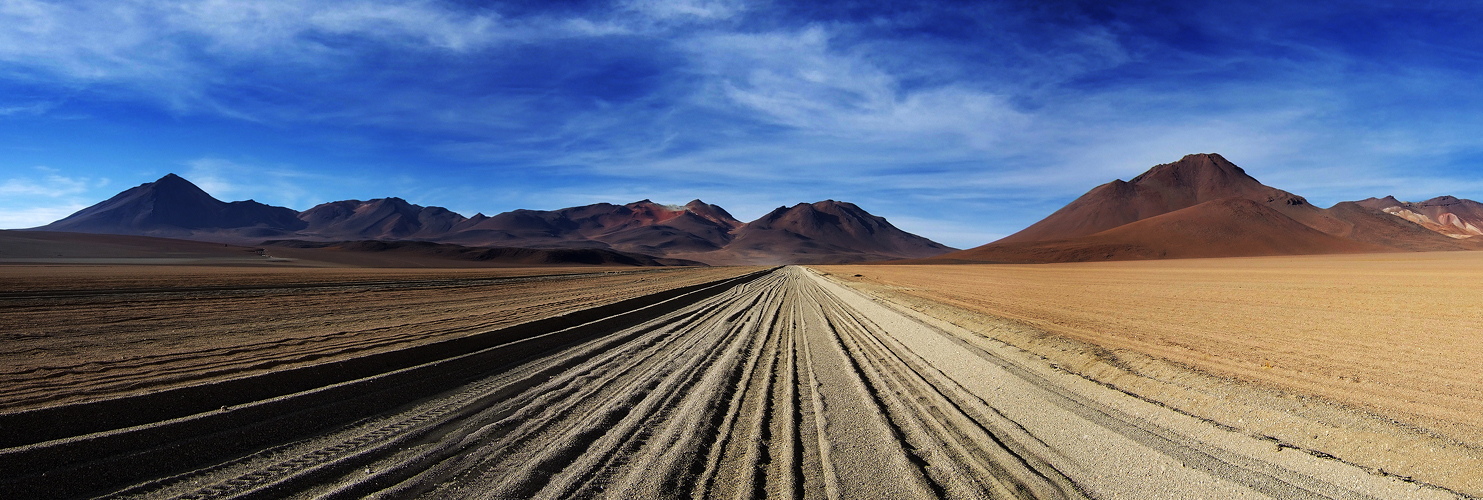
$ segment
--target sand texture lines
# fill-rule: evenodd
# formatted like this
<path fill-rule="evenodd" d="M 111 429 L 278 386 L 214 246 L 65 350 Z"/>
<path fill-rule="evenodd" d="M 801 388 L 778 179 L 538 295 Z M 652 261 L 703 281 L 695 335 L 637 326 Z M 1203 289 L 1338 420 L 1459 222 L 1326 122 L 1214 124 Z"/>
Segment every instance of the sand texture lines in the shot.
<path fill-rule="evenodd" d="M 674 288 L 741 274 L 745 269 L 691 269 L 608 272 L 592 270 L 450 270 L 154 268 L 120 266 L 111 268 L 65 267 L 0 267 L 0 374 L 0 412 L 117 397 L 301 366 L 310 366 L 457 337 Z"/>
<path fill-rule="evenodd" d="M 431 364 L 415 380 L 465 380 L 439 390 L 343 425 L 285 439 L 240 453 L 177 466 L 175 472 L 144 478 L 113 494 L 141 498 L 227 498 L 260 495 L 296 497 L 667 498 L 1447 498 L 1445 493 L 1238 434 L 1101 386 L 1011 348 L 979 346 L 924 323 L 893 304 L 878 302 L 804 268 L 790 267 L 716 284 L 631 312 L 650 316 L 625 327 L 562 330 L 491 348 L 492 352 L 528 346 L 497 369 L 485 361 L 462 365 L 455 358 Z M 481 367 L 476 376 L 446 377 L 435 365 Z"/>

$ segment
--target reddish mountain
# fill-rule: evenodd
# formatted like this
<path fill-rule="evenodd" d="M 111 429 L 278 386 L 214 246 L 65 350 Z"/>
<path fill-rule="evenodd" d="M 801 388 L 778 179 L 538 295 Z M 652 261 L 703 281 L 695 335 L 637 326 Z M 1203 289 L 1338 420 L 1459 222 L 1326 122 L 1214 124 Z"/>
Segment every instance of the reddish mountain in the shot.
<path fill-rule="evenodd" d="M 801 203 L 791 207 L 781 207 L 735 231 L 735 239 L 725 248 L 723 261 L 765 264 L 785 262 L 804 263 L 847 262 L 926 257 L 947 253 L 954 249 L 898 229 L 883 218 L 872 215 L 852 203 L 827 200 L 810 204 Z"/>
<path fill-rule="evenodd" d="M 140 185 L 58 221 L 35 229 L 50 231 L 198 238 L 217 238 L 234 239 L 272 236 L 303 228 L 306 224 L 297 219 L 298 212 L 290 209 L 265 205 L 251 200 L 227 203 L 216 199 L 185 179 L 169 174 L 154 182 Z"/>
<path fill-rule="evenodd" d="M 656 258 L 646 255 L 603 249 L 548 249 L 485 247 L 476 247 L 421 241 L 393 241 L 371 240 L 331 242 L 312 242 L 300 240 L 271 240 L 264 243 L 272 254 L 331 261 L 350 262 L 377 268 L 381 265 L 412 262 L 421 267 L 458 267 L 456 263 L 489 264 L 507 266 L 559 266 L 582 265 L 607 266 L 705 266 L 700 262 L 677 259 Z"/>
<path fill-rule="evenodd" d="M 1441 196 L 1417 203 L 1399 201 L 1391 195 L 1384 198 L 1371 198 L 1353 203 L 1367 208 L 1379 210 L 1415 223 L 1433 231 L 1458 239 L 1468 239 L 1478 236 L 1483 236 L 1483 203 L 1449 196 Z"/>
<path fill-rule="evenodd" d="M 1176 162 L 1156 166 L 1129 181 L 1115 180 L 1095 188 L 1044 219 L 995 243 L 1009 243 L 1066 239 L 1089 235 L 1136 221 L 1190 207 L 1201 203 L 1232 197 L 1239 197 L 1276 205 L 1312 207 L 1303 198 L 1284 191 L 1263 185 L 1240 168 L 1217 154 L 1190 154 Z"/>
<path fill-rule="evenodd" d="M 719 250 L 731 241 L 730 232 L 742 224 L 720 207 L 695 200 L 682 207 L 656 204 L 648 199 L 624 205 L 597 204 L 550 211 L 516 210 L 485 218 L 475 223 L 460 226 L 443 240 L 465 244 L 506 245 L 518 243 L 522 246 L 541 248 L 574 248 L 609 247 L 625 251 L 657 255 L 685 252 L 693 253 Z"/>
<path fill-rule="evenodd" d="M 553 259 L 599 259 L 616 263 L 635 254 L 661 259 L 689 259 L 711 263 L 740 263 L 845 262 L 935 255 L 952 249 L 900 230 L 852 204 L 830 201 L 781 209 L 751 224 L 743 224 L 721 207 L 695 200 L 683 206 L 661 205 L 648 200 L 622 205 L 604 203 L 549 211 L 519 210 L 488 216 L 479 213 L 470 219 L 440 207 L 422 207 L 398 198 L 340 201 L 318 205 L 304 212 L 247 201 L 227 203 L 215 199 L 186 180 L 172 174 L 152 183 L 144 184 L 38 230 L 104 234 L 161 236 L 206 241 L 256 244 L 268 240 L 294 240 L 323 242 L 364 241 L 418 241 L 462 245 L 455 247 L 404 245 L 377 251 L 384 255 L 434 254 L 530 259 L 537 254 L 514 252 L 507 249 L 597 249 L 605 252 L 543 253 Z M 465 249 L 472 246 L 505 248 L 499 253 L 479 253 Z M 362 245 L 354 248 L 363 256 L 368 250 Z"/>
<path fill-rule="evenodd" d="M 433 239 L 446 235 L 455 227 L 468 219 L 441 207 L 427 207 L 411 204 L 399 198 L 392 197 L 366 201 L 350 200 L 321 204 L 299 214 L 298 218 L 308 225 L 302 232 L 320 238 L 339 240 L 364 239 L 383 239 L 390 240 L 413 239 Z"/>
<path fill-rule="evenodd" d="M 1300 196 L 1264 185 L 1218 154 L 1195 154 L 1169 164 L 1158 165 L 1128 182 L 1118 180 L 1095 188 L 1043 220 L 1011 236 L 983 246 L 938 257 L 929 261 L 1045 262 L 1200 257 L 1396 251 L 1462 250 L 1474 247 L 1407 221 L 1355 203 L 1342 203 L 1326 210 L 1313 206 Z"/>
<path fill-rule="evenodd" d="M 997 243 L 946 255 L 933 260 L 1010 263 L 1062 262 L 1316 254 L 1394 251 L 1389 248 L 1342 238 L 1321 232 L 1298 222 L 1265 204 L 1239 197 L 1232 197 L 1212 201 L 1137 221 L 1091 235 L 1068 239 L 1017 243 Z"/>

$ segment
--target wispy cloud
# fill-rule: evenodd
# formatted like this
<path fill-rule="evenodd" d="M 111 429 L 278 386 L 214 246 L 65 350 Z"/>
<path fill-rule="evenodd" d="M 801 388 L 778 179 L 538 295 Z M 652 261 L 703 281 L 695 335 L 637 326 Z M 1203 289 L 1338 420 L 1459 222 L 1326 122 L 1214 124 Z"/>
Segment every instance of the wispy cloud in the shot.
<path fill-rule="evenodd" d="M 272 205 L 283 206 L 302 210 L 316 204 L 334 200 L 326 199 L 335 191 L 323 188 L 323 184 L 333 180 L 333 176 L 304 172 L 284 165 L 258 165 L 214 157 L 204 157 L 185 162 L 186 169 L 182 175 L 212 196 L 225 201 L 237 201 L 249 199 Z"/>
<path fill-rule="evenodd" d="M 0 182 L 0 228 L 29 228 L 47 224 L 67 216 L 97 201 L 88 198 L 106 190 L 111 183 L 108 178 L 66 176 L 57 169 L 43 166 L 36 166 L 28 169 L 35 174 L 7 178 Z"/>
<path fill-rule="evenodd" d="M 86 204 L 69 204 L 46 206 L 30 206 L 0 210 L 0 229 L 24 229 L 42 226 L 61 219 L 87 207 Z"/>
<path fill-rule="evenodd" d="M 1468 180 L 1483 148 L 1483 99 L 1470 92 L 1483 61 L 1483 34 L 1468 22 L 1477 7 L 1356 4 L 1337 14 L 1332 7 L 1302 4 L 967 3 L 753 2 L 726 0 L 488 3 L 429 0 L 194 0 L 90 2 L 0 0 L 0 90 L 21 89 L 0 100 L 0 125 L 20 131 L 65 113 L 130 131 L 140 124 L 154 128 L 126 141 L 173 141 L 174 157 L 153 168 L 176 167 L 219 198 L 248 198 L 297 208 L 338 197 L 409 196 L 474 211 L 645 198 L 705 198 L 744 213 L 825 197 L 858 201 L 869 210 L 954 238 L 1006 234 L 1033 222 L 1091 187 L 1196 152 L 1220 152 L 1264 181 L 1323 202 L 1426 188 L 1483 198 L 1483 188 Z M 37 175 L 4 189 L 27 190 L 46 181 Z M 191 133 L 203 123 L 216 127 L 208 139 Z"/>
<path fill-rule="evenodd" d="M 46 175 L 37 177 L 17 177 L 6 179 L 0 183 L 0 196 L 57 198 L 68 197 L 84 193 L 95 187 L 101 187 L 109 184 L 107 179 L 78 178 L 59 175 L 54 172 Z M 52 170 L 44 167 L 38 167 L 35 169 L 46 173 Z"/>

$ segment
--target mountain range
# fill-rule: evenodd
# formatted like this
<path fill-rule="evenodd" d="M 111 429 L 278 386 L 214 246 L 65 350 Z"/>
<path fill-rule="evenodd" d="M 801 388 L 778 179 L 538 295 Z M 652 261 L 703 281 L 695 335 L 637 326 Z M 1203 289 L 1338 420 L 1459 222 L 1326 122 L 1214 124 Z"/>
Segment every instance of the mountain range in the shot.
<path fill-rule="evenodd" d="M 1022 263 L 1414 251 L 1472 250 L 1483 248 L 1483 230 L 1483 204 L 1445 196 L 1419 203 L 1401 202 L 1392 197 L 1340 203 L 1326 209 L 1314 206 L 1301 196 L 1262 184 L 1219 154 L 1192 154 L 1172 163 L 1158 165 L 1128 181 L 1116 180 L 1096 187 L 1044 219 L 1016 233 L 986 245 L 926 259 L 921 262 L 979 262 Z"/>
<path fill-rule="evenodd" d="M 420 251 L 474 258 L 498 258 L 525 253 L 504 251 L 494 254 L 471 249 L 585 250 L 605 252 L 600 256 L 585 253 L 583 259 L 605 262 L 740 264 L 831 263 L 929 257 L 955 250 L 903 230 L 851 203 L 831 200 L 779 207 L 756 221 L 742 223 L 721 207 L 694 200 L 682 206 L 663 205 L 647 200 L 621 205 L 604 203 L 553 210 L 516 210 L 488 216 L 479 213 L 469 218 L 441 207 L 422 207 L 396 197 L 323 203 L 302 212 L 251 201 L 221 202 L 182 177 L 171 173 L 154 182 L 142 184 L 60 220 L 32 230 L 143 236 L 252 245 L 264 244 L 293 248 L 333 248 L 368 251 Z M 393 245 L 365 243 L 370 242 L 419 242 Z"/>

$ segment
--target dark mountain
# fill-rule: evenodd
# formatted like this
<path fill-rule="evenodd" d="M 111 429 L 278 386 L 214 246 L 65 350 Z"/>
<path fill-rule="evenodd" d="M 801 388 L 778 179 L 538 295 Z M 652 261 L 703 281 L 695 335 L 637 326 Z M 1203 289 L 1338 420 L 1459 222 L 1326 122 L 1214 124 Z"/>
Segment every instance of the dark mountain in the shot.
<path fill-rule="evenodd" d="M 383 239 L 390 240 L 413 239 L 434 239 L 447 235 L 456 227 L 469 219 L 441 207 L 427 207 L 411 204 L 399 198 L 392 197 L 366 201 L 350 200 L 321 204 L 299 214 L 298 218 L 308 224 L 303 233 L 327 239 L 349 240 L 354 239 Z"/>
<path fill-rule="evenodd" d="M 677 259 L 656 258 L 651 256 L 604 249 L 548 249 L 485 247 L 476 247 L 421 241 L 395 241 L 373 240 L 330 242 L 313 242 L 301 240 L 271 240 L 264 243 L 272 253 L 283 253 L 283 249 L 312 249 L 319 252 L 307 256 L 323 258 L 326 253 L 384 255 L 396 257 L 392 262 L 417 262 L 424 265 L 440 265 L 450 260 L 497 264 L 511 266 L 581 265 L 614 266 L 705 266 L 700 262 Z"/>
<path fill-rule="evenodd" d="M 722 208 L 696 199 L 683 206 L 657 204 L 649 200 L 621 205 L 603 203 L 548 211 L 522 210 L 467 218 L 443 208 L 418 206 L 399 198 L 340 201 L 322 204 L 301 213 L 252 201 L 224 203 L 172 173 L 155 182 L 142 185 L 37 230 L 105 234 L 158 236 L 203 241 L 256 244 L 273 239 L 337 244 L 327 251 L 354 251 L 361 255 L 432 255 L 459 259 L 498 258 L 521 262 L 547 258 L 578 263 L 584 259 L 622 265 L 638 255 L 664 263 L 688 259 L 709 263 L 810 263 L 843 262 L 928 256 L 948 252 L 949 248 L 901 230 L 852 204 L 829 201 L 780 209 L 750 224 L 743 224 Z M 450 246 L 400 245 L 379 249 L 344 241 L 420 241 Z M 604 250 L 600 252 L 522 253 L 510 249 Z M 479 254 L 468 247 L 499 247 L 501 252 Z"/>
<path fill-rule="evenodd" d="M 945 255 L 933 261 L 1032 262 L 1341 253 L 1368 251 L 1420 251 L 1472 249 L 1470 245 L 1360 203 L 1342 203 L 1326 210 L 1312 205 L 1300 196 L 1264 185 L 1217 154 L 1194 154 L 1173 163 L 1159 165 L 1127 182 L 1117 180 L 1097 187 L 1041 221 L 1017 233 L 984 246 Z"/>
<path fill-rule="evenodd" d="M 896 228 L 884 218 L 872 215 L 852 203 L 828 200 L 810 204 L 800 203 L 792 207 L 780 207 L 735 231 L 735 237 L 725 251 L 731 258 L 743 262 L 765 264 L 785 262 L 806 263 L 847 262 L 927 257 L 950 252 L 954 249 Z"/>
<path fill-rule="evenodd" d="M 700 253 L 719 250 L 731 241 L 731 231 L 742 225 L 723 209 L 696 199 L 683 207 L 661 205 L 648 200 L 622 205 L 603 203 L 550 211 L 518 210 L 499 214 L 463 228 L 445 240 L 466 244 L 510 244 L 520 241 L 537 248 L 564 248 L 605 247 L 653 255 L 664 255 L 676 253 Z"/>
<path fill-rule="evenodd" d="M 226 203 L 216 199 L 185 179 L 170 173 L 155 182 L 142 184 L 51 224 L 36 229 L 40 230 L 88 233 L 182 237 L 254 238 L 277 235 L 305 228 L 307 224 L 297 218 L 298 213 L 290 209 L 265 205 L 251 200 Z"/>

